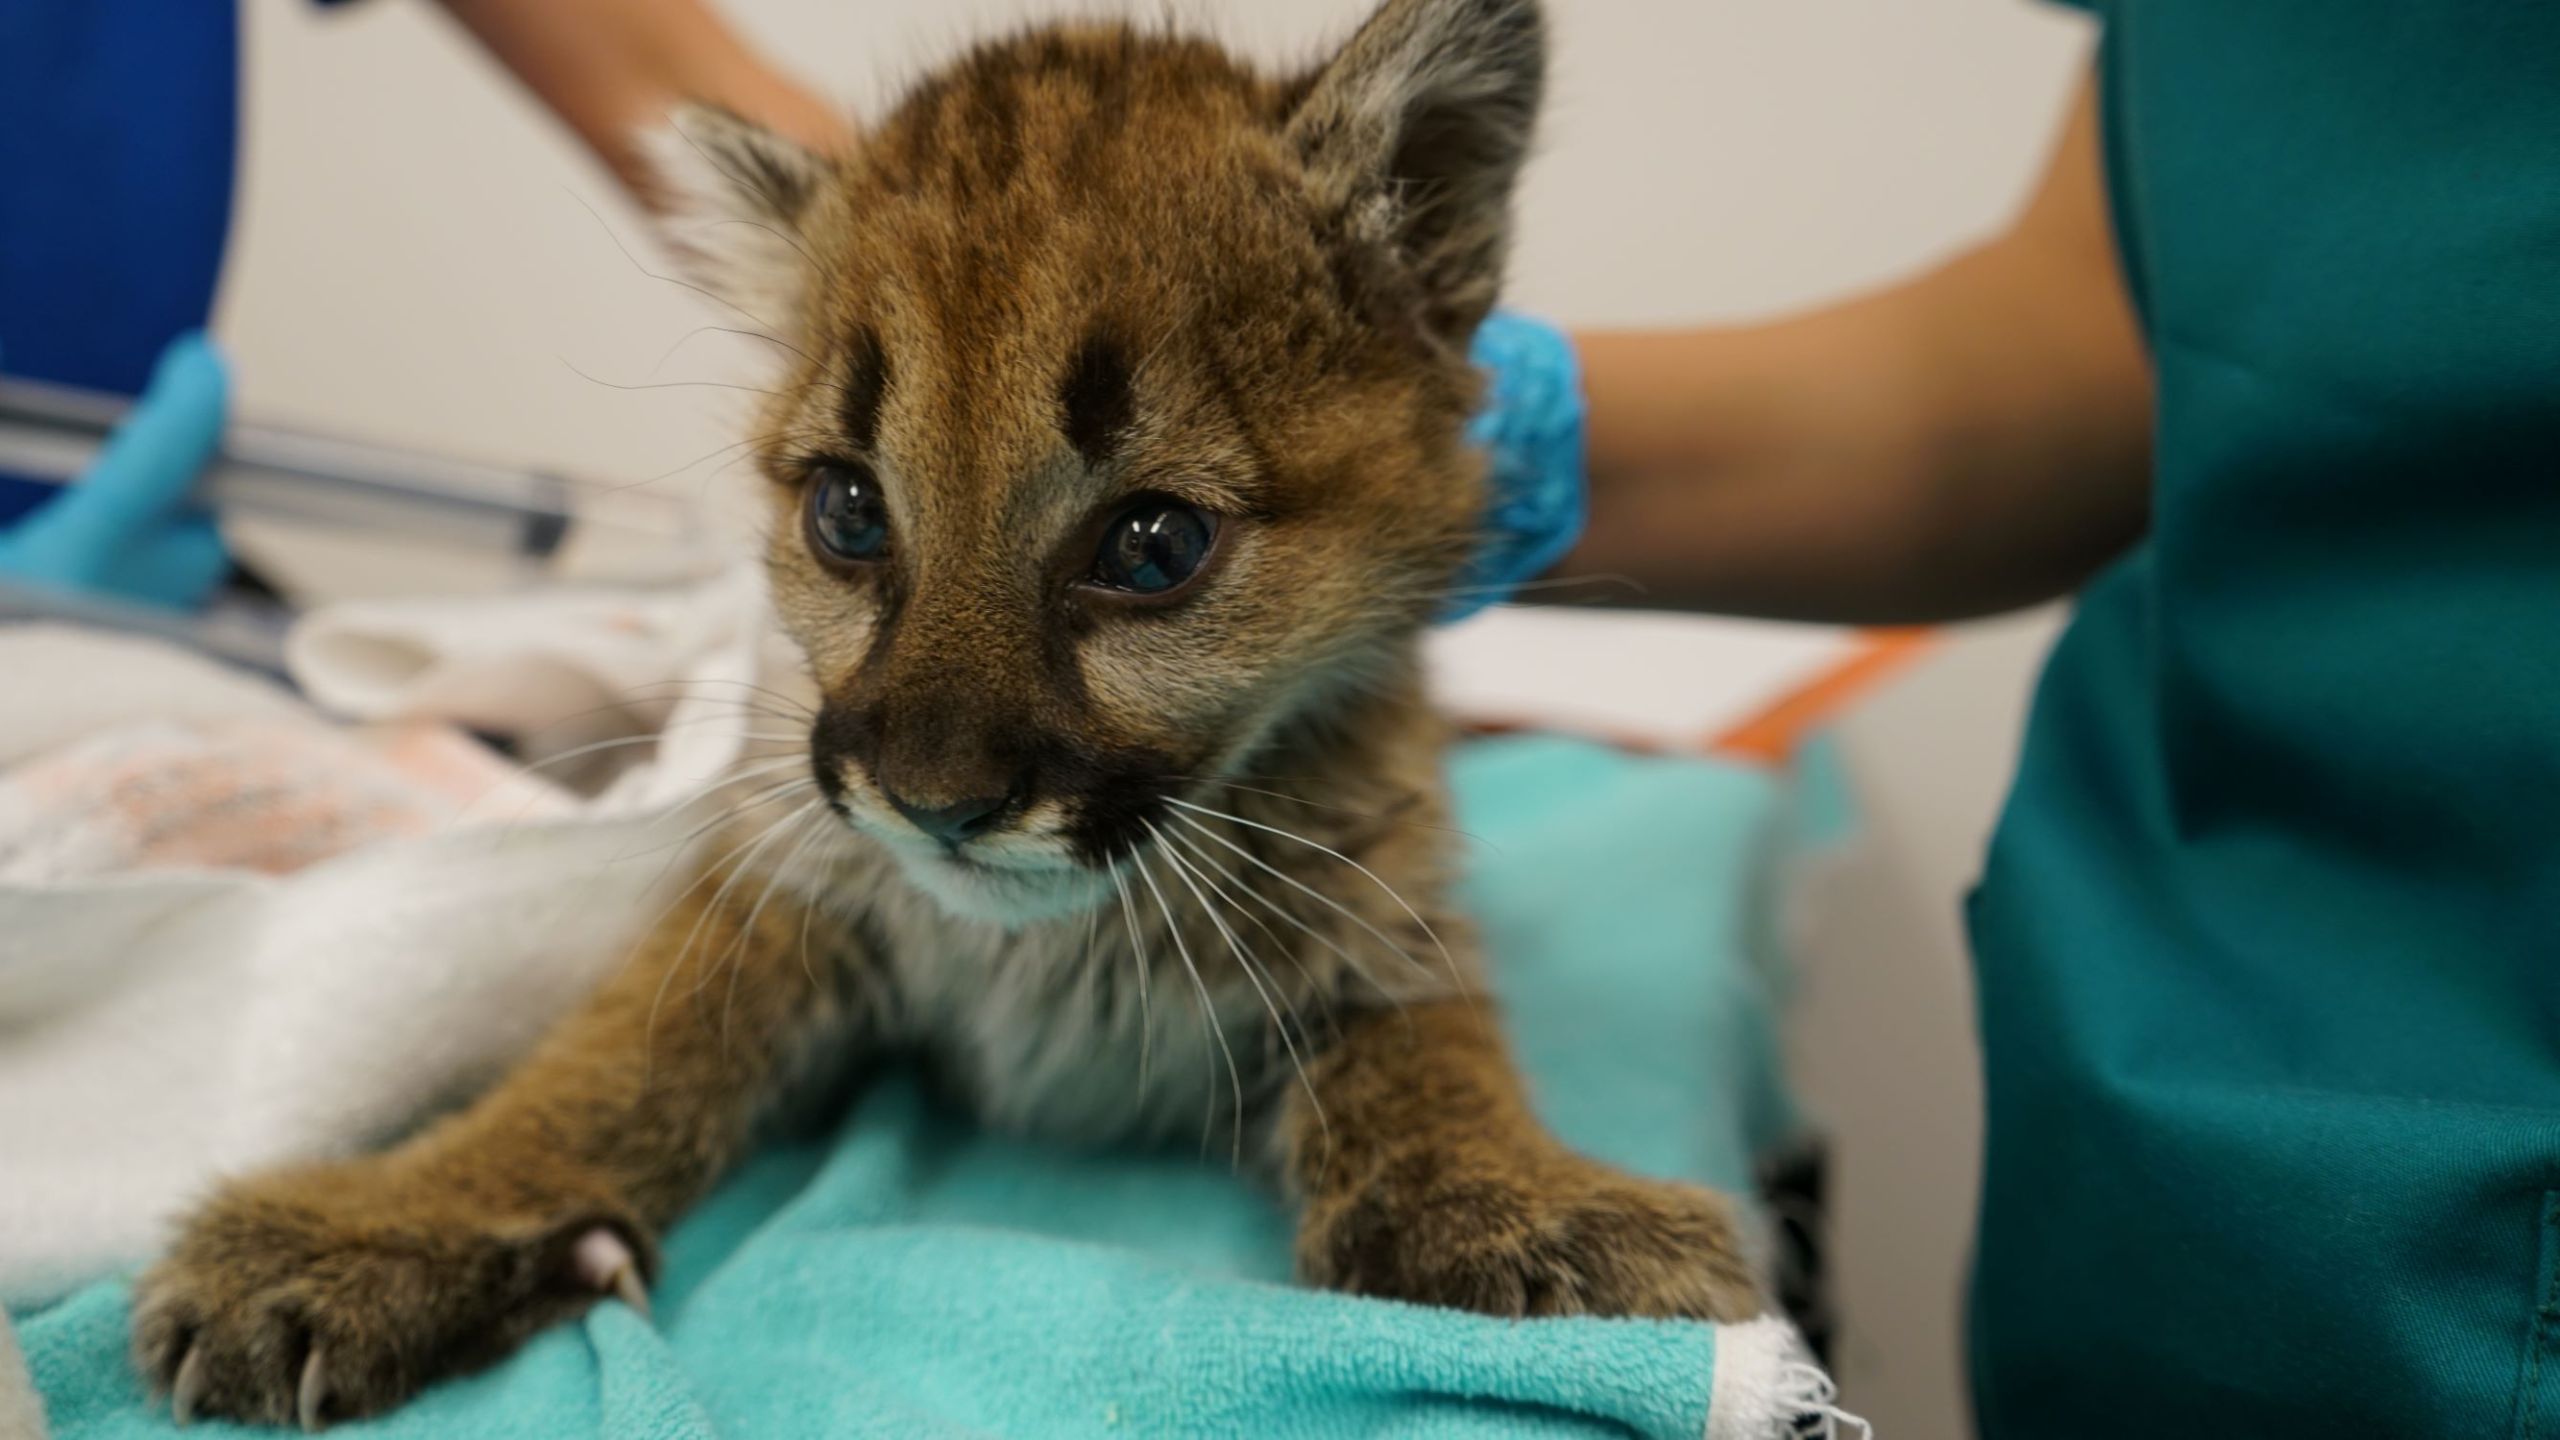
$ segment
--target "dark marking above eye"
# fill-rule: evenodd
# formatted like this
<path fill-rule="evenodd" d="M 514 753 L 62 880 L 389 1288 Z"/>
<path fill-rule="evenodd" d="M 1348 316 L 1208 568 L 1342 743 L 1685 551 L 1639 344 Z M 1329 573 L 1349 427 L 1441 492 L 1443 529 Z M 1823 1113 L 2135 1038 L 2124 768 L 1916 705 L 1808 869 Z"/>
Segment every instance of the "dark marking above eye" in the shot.
<path fill-rule="evenodd" d="M 1060 385 L 1061 428 L 1069 442 L 1090 465 L 1100 466 L 1113 457 L 1134 417 L 1135 402 L 1129 366 L 1120 345 L 1098 331 L 1086 338 L 1070 361 Z"/>
<path fill-rule="evenodd" d="M 856 448 L 867 452 L 876 446 L 883 400 L 891 379 L 889 363 L 876 331 L 869 324 L 858 328 L 845 357 L 840 415 L 847 439 Z"/>
<path fill-rule="evenodd" d="M 1260 474 L 1275 474 L 1274 457 L 1254 424 L 1255 410 L 1248 400 L 1242 382 L 1238 379 L 1232 360 L 1215 345 L 1205 347 L 1200 357 L 1202 373 L 1233 424 L 1235 434 Z"/>

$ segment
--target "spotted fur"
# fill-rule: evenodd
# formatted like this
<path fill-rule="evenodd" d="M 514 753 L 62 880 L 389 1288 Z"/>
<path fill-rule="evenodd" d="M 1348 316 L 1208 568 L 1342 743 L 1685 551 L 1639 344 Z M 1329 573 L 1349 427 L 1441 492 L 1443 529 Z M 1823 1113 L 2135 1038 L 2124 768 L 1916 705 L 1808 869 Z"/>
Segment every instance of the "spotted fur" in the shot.
<path fill-rule="evenodd" d="M 1265 77 L 1210 43 L 1114 25 L 1039 29 L 979 48 L 923 81 L 850 158 L 821 158 L 717 111 L 689 111 L 656 143 L 673 240 L 699 281 L 754 317 L 791 357 L 753 441 L 771 484 L 768 564 L 779 617 L 807 658 L 808 794 L 764 806 L 627 968 L 491 1095 L 383 1157 L 246 1181 L 215 1197 L 141 1286 L 136 1355 L 185 1407 L 274 1420 L 368 1414 L 650 1270 L 653 1238 L 731 1162 L 751 1123 L 810 1057 L 912 1052 L 991 1125 L 1087 1141 L 1203 1139 L 1273 1178 L 1301 1206 L 1300 1269 L 1315 1284 L 1509 1314 L 1750 1315 L 1759 1299 L 1720 1197 L 1612 1172 L 1566 1150 L 1537 1125 L 1505 1054 L 1465 917 L 1453 909 L 1440 725 L 1421 693 L 1416 640 L 1471 546 L 1483 479 L 1460 431 L 1478 392 L 1463 349 L 1499 289 L 1510 199 L 1542 85 L 1542 38 L 1534 0 L 1388 0 L 1330 62 L 1299 77 Z M 1089 584 L 1099 536 L 1144 497 L 1169 497 L 1218 517 L 1213 551 L 1196 580 L 1158 601 Z M 812 487 L 828 474 L 865 476 L 886 502 L 892 539 L 879 560 L 828 558 L 805 524 Z M 983 828 L 937 839 L 910 817 L 966 810 Z"/>

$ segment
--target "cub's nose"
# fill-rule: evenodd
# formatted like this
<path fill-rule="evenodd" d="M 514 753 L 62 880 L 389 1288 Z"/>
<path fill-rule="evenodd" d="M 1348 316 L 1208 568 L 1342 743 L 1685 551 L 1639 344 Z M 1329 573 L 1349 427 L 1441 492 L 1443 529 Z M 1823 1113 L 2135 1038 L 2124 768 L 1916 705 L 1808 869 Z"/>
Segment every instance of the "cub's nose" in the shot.
<path fill-rule="evenodd" d="M 884 788 L 884 795 L 895 810 L 927 835 L 947 845 L 956 846 L 985 833 L 1011 804 L 1014 796 L 1005 794 L 966 798 L 939 806 L 917 805 Z"/>

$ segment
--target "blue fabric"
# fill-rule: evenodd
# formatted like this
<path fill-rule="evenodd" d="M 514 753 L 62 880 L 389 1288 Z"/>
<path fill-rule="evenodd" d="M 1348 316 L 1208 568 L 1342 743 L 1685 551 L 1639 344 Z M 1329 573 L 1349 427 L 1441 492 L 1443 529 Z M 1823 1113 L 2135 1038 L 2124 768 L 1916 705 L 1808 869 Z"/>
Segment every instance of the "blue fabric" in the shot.
<path fill-rule="evenodd" d="M 613 1303 L 543 1335 L 497 1370 L 440 1386 L 358 1434 L 484 1440 L 650 1440 L 1197 1435 L 1467 1437 L 1640 1436 L 1696 1440 L 1707 1422 L 1717 1332 L 1704 1324 L 1585 1320 L 1505 1322 L 1290 1287 L 1288 1219 L 1270 1196 L 1191 1155 L 1083 1155 L 980 1135 L 896 1078 L 869 1091 L 832 1135 L 767 1147 L 670 1237 L 655 1329 Z M 1641 1171 L 1744 1188 L 1754 1152 L 1784 1139 L 1794 1120 L 1776 1079 L 1774 1004 L 1756 937 L 1779 805 L 1768 775 L 1700 761 L 1631 757 L 1575 742 L 1533 737 L 1474 745 L 1454 760 L 1462 816 L 1477 838 L 1468 896 L 1492 943 L 1512 1029 L 1548 1120 L 1585 1150 Z M 126 1288 L 102 1283 L 24 1321 L 22 1338 L 62 1440 L 119 1440 L 170 1433 L 165 1413 L 148 1406 L 125 1358 Z"/>
<path fill-rule="evenodd" d="M 230 562 L 211 516 L 188 501 L 196 479 L 219 445 L 227 407 L 228 376 L 220 355 L 201 333 L 189 332 L 167 347 L 142 397 L 76 486 L 57 494 L 13 527 L 0 528 L 0 578 L 66 589 L 106 591 L 131 600 L 182 607 L 195 605 L 226 576 Z"/>
<path fill-rule="evenodd" d="M 1490 315 L 1474 335 L 1471 358 L 1487 374 L 1487 396 L 1467 435 L 1490 452 L 1484 536 L 1476 556 L 1455 585 L 1438 619 L 1453 624 L 1509 597 L 1521 583 L 1536 577 L 1560 561 L 1579 537 L 1587 517 L 1584 459 L 1585 402 L 1577 360 L 1568 335 L 1544 321 L 1508 311 Z"/>
<path fill-rule="evenodd" d="M 237 16 L 224 0 L 0 0 L 0 332 L 12 371 L 35 378 L 128 394 L 140 391 L 164 346 L 181 333 L 207 325 L 222 255 L 233 188 L 237 58 Z M 0 475 L 0 523 L 31 508 L 52 494 L 52 486 Z"/>

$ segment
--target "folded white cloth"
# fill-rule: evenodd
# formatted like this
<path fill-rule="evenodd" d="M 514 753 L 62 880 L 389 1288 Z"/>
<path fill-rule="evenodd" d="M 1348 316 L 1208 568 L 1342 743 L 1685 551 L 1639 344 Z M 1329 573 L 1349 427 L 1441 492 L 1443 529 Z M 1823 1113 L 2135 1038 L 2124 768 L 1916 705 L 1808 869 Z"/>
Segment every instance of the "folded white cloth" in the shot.
<path fill-rule="evenodd" d="M 626 768 L 614 789 L 597 797 L 598 808 L 619 813 L 666 804 L 734 760 L 746 734 L 781 724 L 764 682 L 797 664 L 767 610 L 760 569 L 746 565 L 697 585 L 655 590 L 557 589 L 486 598 L 356 603 L 319 610 L 296 625 L 286 644 L 292 677 L 316 703 L 335 714 L 373 721 L 437 721 L 525 737 L 530 762 L 634 734 L 657 733 L 655 764 Z"/>

